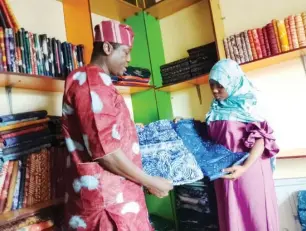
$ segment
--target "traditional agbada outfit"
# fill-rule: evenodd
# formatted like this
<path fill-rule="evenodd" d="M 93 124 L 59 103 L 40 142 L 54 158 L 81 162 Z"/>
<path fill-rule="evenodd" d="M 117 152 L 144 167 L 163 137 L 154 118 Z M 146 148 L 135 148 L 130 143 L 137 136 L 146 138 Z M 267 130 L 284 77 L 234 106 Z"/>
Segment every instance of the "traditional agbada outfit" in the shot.
<path fill-rule="evenodd" d="M 227 99 L 223 101 L 213 100 L 210 111 L 207 115 L 206 120 L 209 127 L 209 133 L 212 140 L 219 144 L 222 144 L 233 152 L 249 152 L 254 145 L 256 140 L 262 138 L 264 141 L 264 152 L 242 176 L 234 181 L 223 179 L 215 180 L 215 188 L 217 197 L 220 231 L 279 231 L 278 208 L 270 160 L 279 151 L 272 134 L 273 132 L 266 121 L 256 114 L 256 91 L 237 63 L 231 60 L 227 59 L 218 62 L 213 68 L 210 74 L 210 79 L 217 81 L 225 88 L 229 95 Z"/>
<path fill-rule="evenodd" d="M 119 149 L 137 166 L 142 168 L 136 129 L 124 100 L 112 83 L 110 76 L 98 67 L 89 65 L 76 70 L 69 75 L 66 81 L 63 103 L 63 128 L 67 146 L 70 154 L 67 160 L 67 169 L 66 178 L 67 192 L 65 197 L 66 207 L 66 230 L 93 231 L 152 231 L 149 220 L 143 191 L 141 186 L 103 169 L 95 160 L 103 157 Z M 106 41 L 124 44 L 132 46 L 133 34 L 129 27 L 110 21 L 105 21 L 96 27 L 96 41 Z"/>

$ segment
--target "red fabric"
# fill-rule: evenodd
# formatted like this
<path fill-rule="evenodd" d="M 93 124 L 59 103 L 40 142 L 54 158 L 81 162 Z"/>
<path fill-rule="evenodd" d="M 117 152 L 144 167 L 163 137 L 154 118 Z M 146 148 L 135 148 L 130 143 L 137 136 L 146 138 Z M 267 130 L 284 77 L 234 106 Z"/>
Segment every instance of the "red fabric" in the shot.
<path fill-rule="evenodd" d="M 271 49 L 271 53 L 272 55 L 276 55 L 280 53 L 279 52 L 277 42 L 276 35 L 274 29 L 274 27 L 272 23 L 268 23 L 270 24 L 267 24 L 266 29 L 267 27 L 267 32 L 269 43 Z"/>
<path fill-rule="evenodd" d="M 22 135 L 35 132 L 41 131 L 47 128 L 47 127 L 46 123 L 45 125 L 41 125 L 30 127 L 30 128 L 18 131 L 6 134 L 0 136 L 2 139 L 6 139 Z"/>
<path fill-rule="evenodd" d="M 141 158 L 139 151 L 138 139 L 135 127 L 123 98 L 117 91 L 108 75 L 104 74 L 102 69 L 95 66 L 81 67 L 70 74 L 66 81 L 63 103 L 63 130 L 70 155 L 67 160 L 66 187 L 66 230 L 110 231 L 114 229 L 122 231 L 139 230 L 152 230 L 148 217 L 143 190 L 139 185 L 103 169 L 95 160 L 113 152 L 120 148 L 127 157 L 136 165 L 141 168 Z"/>
<path fill-rule="evenodd" d="M 252 32 L 251 30 L 248 30 L 248 35 L 249 39 L 252 52 L 253 57 L 253 61 L 254 60 L 258 59 L 258 56 L 256 50 L 254 41 L 253 37 Z"/>
<path fill-rule="evenodd" d="M 257 55 L 259 59 L 263 58 L 263 55 L 260 42 L 257 31 L 256 29 L 253 29 L 252 32 L 254 43 Z"/>
<path fill-rule="evenodd" d="M 258 37 L 259 39 L 262 52 L 262 56 L 265 57 L 267 57 L 267 52 L 265 42 L 263 31 L 263 29 L 262 28 L 258 28 L 257 31 Z"/>
<path fill-rule="evenodd" d="M 120 24 L 119 22 L 112 20 L 108 20 L 110 21 L 103 21 L 99 24 L 95 26 L 95 41 L 100 42 L 109 42 L 118 43 L 123 45 L 132 46 L 133 44 L 134 37 L 134 33 L 130 26 L 124 24 Z"/>
<path fill-rule="evenodd" d="M 271 51 L 268 38 L 267 29 L 268 28 L 264 27 L 262 29 L 264 37 L 266 52 L 267 52 L 267 56 L 270 57 L 271 55 Z"/>

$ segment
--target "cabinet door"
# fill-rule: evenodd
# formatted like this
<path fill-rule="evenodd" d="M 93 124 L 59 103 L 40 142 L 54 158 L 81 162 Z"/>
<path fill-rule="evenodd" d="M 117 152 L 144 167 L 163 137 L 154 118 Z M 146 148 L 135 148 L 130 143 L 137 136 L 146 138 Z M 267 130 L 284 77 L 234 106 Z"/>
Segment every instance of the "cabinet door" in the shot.
<path fill-rule="evenodd" d="M 280 231 L 301 231 L 301 226 L 299 222 L 297 211 L 298 202 L 297 199 L 297 195 L 298 191 L 306 189 L 306 178 L 302 178 L 298 179 L 284 179 L 275 181 L 276 192 L 278 201 L 279 212 L 280 226 Z"/>

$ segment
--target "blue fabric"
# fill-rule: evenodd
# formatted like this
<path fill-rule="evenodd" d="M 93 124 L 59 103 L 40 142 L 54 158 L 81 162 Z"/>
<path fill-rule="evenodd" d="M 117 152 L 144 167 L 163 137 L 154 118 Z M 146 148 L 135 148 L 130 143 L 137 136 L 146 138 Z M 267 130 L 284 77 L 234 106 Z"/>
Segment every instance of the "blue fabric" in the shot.
<path fill-rule="evenodd" d="M 225 59 L 216 63 L 211 70 L 209 78 L 216 81 L 223 86 L 229 95 L 227 99 L 223 100 L 218 100 L 214 99 L 211 106 L 210 110 L 206 116 L 206 120 L 207 124 L 213 121 L 223 120 L 228 121 L 228 120 L 233 121 L 247 122 L 252 122 L 265 121 L 262 117 L 258 115 L 255 109 L 257 102 L 256 90 L 252 83 L 248 79 L 237 62 L 229 59 Z"/>
<path fill-rule="evenodd" d="M 298 192 L 298 214 L 301 226 L 302 226 L 302 231 L 306 231 L 306 191 L 302 191 Z"/>
<path fill-rule="evenodd" d="M 183 143 L 174 130 L 172 126 L 172 122 L 165 120 L 161 120 L 148 125 L 143 128 L 137 127 L 137 130 L 140 142 L 140 148 L 142 156 L 142 163 L 144 171 L 149 175 L 162 177 L 171 180 L 174 185 L 180 185 L 197 181 L 203 178 L 203 174 L 194 157 L 186 148 Z"/>
<path fill-rule="evenodd" d="M 4 140 L 4 146 L 7 148 L 12 147 L 25 142 L 37 139 L 38 138 L 46 136 L 50 134 L 50 133 L 49 129 L 45 129 L 45 130 L 37 132 L 34 132 L 18 136 L 5 139 Z"/>
<path fill-rule="evenodd" d="M 21 121 L 26 120 L 31 118 L 35 118 L 40 119 L 45 118 L 47 115 L 47 111 L 43 110 L 41 111 L 37 111 L 21 113 L 6 115 L 0 116 L 0 123 L 10 122 L 15 121 Z"/>
<path fill-rule="evenodd" d="M 226 174 L 222 172 L 222 169 L 230 167 L 234 165 L 238 165 L 244 162 L 249 155 L 248 153 L 234 153 L 227 149 L 221 145 L 215 144 L 207 140 L 202 139 L 198 134 L 194 124 L 194 120 L 181 120 L 176 124 L 174 126 L 175 130 L 179 136 L 182 140 L 187 149 L 194 155 L 197 162 L 201 168 L 205 176 L 209 177 L 210 180 L 214 180 L 219 178 Z"/>

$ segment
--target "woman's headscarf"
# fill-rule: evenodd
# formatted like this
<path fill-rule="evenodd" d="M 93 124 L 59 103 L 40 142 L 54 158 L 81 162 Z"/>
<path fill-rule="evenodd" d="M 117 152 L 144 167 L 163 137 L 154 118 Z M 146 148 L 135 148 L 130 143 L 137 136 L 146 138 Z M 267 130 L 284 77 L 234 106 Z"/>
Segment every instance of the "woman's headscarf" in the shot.
<path fill-rule="evenodd" d="M 263 121 L 264 119 L 257 114 L 256 109 L 257 101 L 256 90 L 252 83 L 248 80 L 246 76 L 240 67 L 235 61 L 229 59 L 221 60 L 214 65 L 210 73 L 209 78 L 210 80 L 214 80 L 223 86 L 229 95 L 227 99 L 219 101 L 214 99 L 211 105 L 210 111 L 206 114 L 206 121 L 208 125 L 211 122 L 221 120 L 225 120 L 245 122 L 254 122 Z"/>

